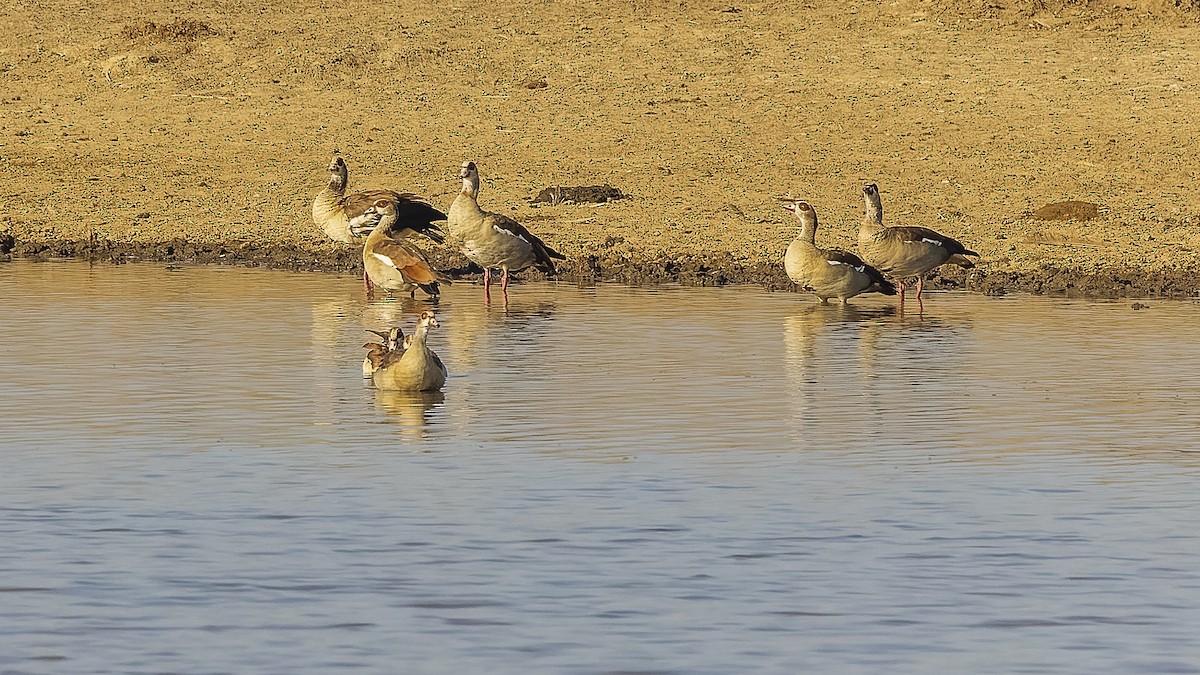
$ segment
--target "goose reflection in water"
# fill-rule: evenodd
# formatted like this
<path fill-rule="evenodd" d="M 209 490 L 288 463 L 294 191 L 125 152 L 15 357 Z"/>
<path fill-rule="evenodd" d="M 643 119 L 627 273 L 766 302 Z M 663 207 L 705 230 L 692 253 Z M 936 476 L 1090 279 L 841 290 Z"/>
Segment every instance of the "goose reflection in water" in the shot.
<path fill-rule="evenodd" d="M 482 305 L 475 303 L 454 303 L 453 308 L 453 321 L 446 324 L 447 360 L 465 369 L 473 368 L 477 363 L 476 351 L 481 340 L 485 341 L 484 351 L 489 351 L 487 339 L 494 339 L 495 334 L 515 330 L 532 330 L 539 335 L 544 332 L 541 327 L 556 312 L 556 303 L 547 301 L 528 301 L 514 300 L 505 305 Z"/>
<path fill-rule="evenodd" d="M 437 308 L 439 301 L 439 296 L 434 296 L 421 298 L 399 297 L 393 297 L 382 295 L 378 299 L 368 300 L 362 309 L 364 325 L 374 326 L 381 325 L 395 325 L 403 322 L 403 316 L 419 316 L 421 312 Z"/>
<path fill-rule="evenodd" d="M 437 411 L 443 404 L 445 399 L 444 393 L 440 391 L 424 392 L 412 392 L 394 391 L 375 389 L 376 406 L 387 415 L 388 420 L 398 425 L 406 436 L 424 437 L 428 431 L 427 426 L 439 422 Z"/>
<path fill-rule="evenodd" d="M 851 305 L 816 305 L 804 305 L 784 321 L 785 373 L 792 405 L 793 432 L 798 442 L 806 444 L 807 431 L 818 431 L 818 437 L 840 437 L 857 446 L 857 441 L 848 435 L 864 428 L 862 416 L 865 395 L 867 408 L 874 408 L 871 381 L 876 375 L 876 354 L 882 333 L 894 325 L 898 315 L 895 306 L 867 307 Z"/>
<path fill-rule="evenodd" d="M 829 307 L 808 305 L 784 321 L 786 371 L 797 430 L 817 428 L 836 434 L 853 447 L 876 448 L 897 444 L 922 443 L 950 434 L 956 418 L 961 417 L 964 391 L 969 392 L 968 366 L 973 330 L 968 316 L 934 317 L 902 313 L 894 307 Z"/>
<path fill-rule="evenodd" d="M 896 308 L 891 306 L 871 307 L 861 307 L 853 305 L 816 305 L 804 305 L 785 321 L 784 333 L 786 351 L 789 364 L 803 367 L 804 363 L 812 358 L 820 338 L 824 336 L 833 336 L 861 331 L 870 326 L 878 326 L 898 315 Z"/>

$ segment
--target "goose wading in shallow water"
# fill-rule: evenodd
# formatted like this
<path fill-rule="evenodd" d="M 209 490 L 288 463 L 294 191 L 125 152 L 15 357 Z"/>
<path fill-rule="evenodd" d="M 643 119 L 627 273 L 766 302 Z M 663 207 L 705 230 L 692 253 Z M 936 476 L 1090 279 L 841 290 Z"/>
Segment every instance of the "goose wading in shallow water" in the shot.
<path fill-rule="evenodd" d="M 328 166 L 329 182 L 314 199 L 312 206 L 312 220 L 333 240 L 344 243 L 358 243 L 373 230 L 379 219 L 378 212 L 366 213 L 379 199 L 393 203 L 397 219 L 393 235 L 400 238 L 421 234 L 438 243 L 444 242 L 444 234 L 436 222 L 445 220 L 446 215 L 413 194 L 384 189 L 374 189 L 345 194 L 348 183 L 348 167 L 341 156 L 335 155 Z M 371 287 L 370 278 L 363 276 L 368 291 Z"/>
<path fill-rule="evenodd" d="M 461 243 L 463 255 L 484 269 L 483 276 L 485 301 L 490 302 L 491 269 L 502 269 L 502 291 L 506 303 L 510 271 L 514 272 L 533 267 L 549 275 L 555 273 L 554 259 L 566 259 L 563 255 L 550 248 L 518 222 L 506 216 L 482 210 L 477 200 L 480 189 L 480 180 L 478 170 L 474 162 L 468 161 L 463 164 L 459 175 L 462 180 L 462 189 L 449 208 L 448 221 L 449 234 Z"/>
<path fill-rule="evenodd" d="M 815 244 L 815 234 L 817 227 L 817 217 L 813 208 L 806 202 L 789 198 L 780 198 L 786 202 L 782 207 L 796 214 L 801 223 L 800 235 L 789 245 L 784 258 L 785 270 L 790 279 L 802 288 L 813 293 L 826 305 L 829 298 L 836 298 L 846 305 L 849 298 L 868 292 L 876 292 L 894 296 L 897 292 L 896 287 L 877 270 L 852 253 L 838 249 L 822 249 Z"/>
<path fill-rule="evenodd" d="M 394 203 L 382 198 L 365 210 L 363 214 L 378 215 L 377 224 L 366 239 L 362 254 L 365 273 L 374 286 L 382 287 L 390 293 L 409 292 L 411 297 L 415 295 L 415 289 L 420 288 L 432 297 L 440 294 L 439 282 L 451 283 L 447 277 L 434 268 L 423 251 L 408 239 L 396 236 L 397 221 Z"/>
<path fill-rule="evenodd" d="M 904 279 L 917 276 L 917 300 L 920 304 L 923 290 L 923 274 L 949 262 L 968 269 L 976 266 L 967 256 L 980 256 L 954 239 L 927 228 L 914 226 L 884 227 L 881 202 L 877 185 L 869 182 L 863 189 L 865 212 L 859 232 L 859 247 L 865 259 L 885 274 L 897 280 L 902 303 L 905 290 Z"/>
<path fill-rule="evenodd" d="M 425 311 L 420 315 L 416 329 L 408 346 L 396 358 L 384 357 L 372 374 L 372 380 L 377 389 L 400 391 L 437 391 L 443 387 L 448 375 L 447 368 L 435 352 L 428 348 L 426 341 L 429 329 L 440 327 L 433 312 Z"/>

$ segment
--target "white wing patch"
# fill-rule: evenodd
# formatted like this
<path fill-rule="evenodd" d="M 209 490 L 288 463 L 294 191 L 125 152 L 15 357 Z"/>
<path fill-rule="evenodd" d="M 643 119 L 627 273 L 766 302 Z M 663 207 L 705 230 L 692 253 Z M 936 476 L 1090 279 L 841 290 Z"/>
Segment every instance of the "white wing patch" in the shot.
<path fill-rule="evenodd" d="M 530 242 L 524 237 L 509 230 L 503 228 L 497 225 L 493 225 L 493 229 L 497 232 L 503 234 L 516 237 L 527 244 Z"/>
<path fill-rule="evenodd" d="M 388 266 L 394 269 L 398 269 L 395 263 L 392 259 L 385 255 L 378 253 L 372 253 L 373 256 Z"/>
<path fill-rule="evenodd" d="M 922 238 L 921 241 L 922 243 L 926 243 L 934 245 L 941 247 L 944 244 L 942 242 L 934 239 L 926 238 Z"/>
<path fill-rule="evenodd" d="M 865 265 L 861 266 L 854 266 L 842 261 L 832 260 L 825 261 L 831 266 L 838 265 L 845 265 L 850 266 L 857 271 L 861 273 L 865 273 Z"/>

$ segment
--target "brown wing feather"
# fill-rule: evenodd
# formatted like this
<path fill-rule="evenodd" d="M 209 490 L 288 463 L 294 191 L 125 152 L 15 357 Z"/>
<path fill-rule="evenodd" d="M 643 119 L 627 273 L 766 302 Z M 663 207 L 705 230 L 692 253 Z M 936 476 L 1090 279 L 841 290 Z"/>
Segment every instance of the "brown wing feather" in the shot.
<path fill-rule="evenodd" d="M 920 242 L 925 239 L 939 242 L 950 255 L 960 254 L 965 255 L 979 255 L 973 251 L 966 249 L 964 245 L 952 238 L 927 228 L 916 226 L 896 226 L 885 229 L 885 235 L 906 242 Z"/>
<path fill-rule="evenodd" d="M 387 257 L 397 269 L 414 282 L 420 284 L 426 284 L 441 280 L 439 276 L 422 253 L 418 249 L 394 240 L 384 240 L 373 247 L 372 253 Z"/>
<path fill-rule="evenodd" d="M 367 343 L 362 346 L 369 349 L 367 357 L 373 368 L 378 369 L 385 359 L 388 352 L 384 345 L 377 343 Z"/>

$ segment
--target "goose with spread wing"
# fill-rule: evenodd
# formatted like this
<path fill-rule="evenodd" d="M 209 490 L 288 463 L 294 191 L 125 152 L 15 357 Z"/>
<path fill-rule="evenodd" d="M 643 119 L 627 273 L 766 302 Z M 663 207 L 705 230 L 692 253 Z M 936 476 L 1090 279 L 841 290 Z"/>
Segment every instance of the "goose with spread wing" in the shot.
<path fill-rule="evenodd" d="M 394 351 L 388 356 L 383 358 L 372 374 L 372 380 L 377 389 L 399 391 L 437 391 L 443 387 L 448 376 L 447 368 L 435 352 L 428 347 L 426 343 L 429 330 L 440 326 L 433 311 L 425 311 L 420 315 L 417 326 L 408 347 L 401 352 Z M 398 358 L 393 357 L 399 352 Z"/>

